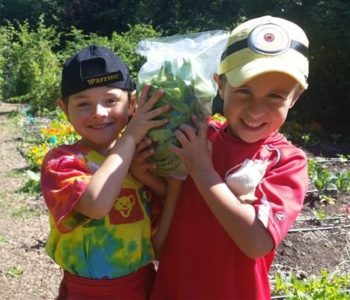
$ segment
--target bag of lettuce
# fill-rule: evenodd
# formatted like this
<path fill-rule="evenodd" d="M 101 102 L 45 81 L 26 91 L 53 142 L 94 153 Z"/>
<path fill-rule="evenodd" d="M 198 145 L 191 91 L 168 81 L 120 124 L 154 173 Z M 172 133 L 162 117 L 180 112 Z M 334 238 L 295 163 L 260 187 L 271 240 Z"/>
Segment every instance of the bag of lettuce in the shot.
<path fill-rule="evenodd" d="M 155 152 L 151 159 L 158 167 L 153 171 L 159 176 L 169 176 L 180 179 L 186 179 L 187 171 L 179 158 L 168 150 L 171 144 L 179 145 L 173 133 L 183 123 L 191 124 L 191 117 L 195 115 L 202 117 L 211 113 L 212 100 L 216 96 L 217 88 L 212 76 L 216 71 L 220 58 L 228 36 L 228 32 L 220 31 L 210 31 L 195 34 L 183 35 L 141 41 L 138 45 L 137 52 L 146 57 L 146 62 L 141 68 L 138 75 L 138 91 L 140 91 L 145 83 L 151 85 L 150 96 L 158 89 L 162 89 L 165 94 L 155 107 L 169 103 L 173 108 L 159 117 L 169 119 L 168 124 L 164 127 L 151 130 L 148 135 L 152 141 Z"/>

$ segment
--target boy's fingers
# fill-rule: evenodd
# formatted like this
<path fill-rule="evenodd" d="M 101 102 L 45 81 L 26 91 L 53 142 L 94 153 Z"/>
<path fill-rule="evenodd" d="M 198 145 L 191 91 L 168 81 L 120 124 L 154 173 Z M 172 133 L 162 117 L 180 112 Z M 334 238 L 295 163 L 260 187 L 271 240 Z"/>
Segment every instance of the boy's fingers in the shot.
<path fill-rule="evenodd" d="M 169 147 L 169 151 L 175 154 L 180 157 L 181 157 L 181 148 L 178 147 L 174 145 L 170 145 Z"/>
<path fill-rule="evenodd" d="M 168 123 L 168 119 L 163 119 L 161 120 L 155 120 L 149 121 L 149 128 L 152 128 L 159 127 L 163 126 Z"/>
<path fill-rule="evenodd" d="M 152 140 L 146 137 L 144 138 L 143 138 L 141 142 L 136 146 L 136 152 L 140 152 L 144 150 L 144 149 L 148 147 L 152 144 Z"/>
<path fill-rule="evenodd" d="M 184 134 L 187 138 L 188 139 L 193 139 L 196 135 L 196 130 L 191 126 L 187 124 L 181 124 L 179 128 Z"/>
<path fill-rule="evenodd" d="M 158 108 L 152 110 L 147 113 L 148 118 L 151 119 L 152 119 L 166 112 L 171 109 L 171 106 L 169 104 L 165 104 L 167 105 L 164 105 Z"/>
<path fill-rule="evenodd" d="M 155 150 L 153 149 L 149 149 L 146 151 L 142 152 L 142 154 L 143 158 L 147 159 L 148 158 L 154 154 L 155 152 Z"/>
<path fill-rule="evenodd" d="M 151 109 L 164 95 L 164 91 L 162 90 L 157 90 L 152 97 L 148 99 L 144 106 L 147 110 Z"/>
<path fill-rule="evenodd" d="M 142 107 L 146 101 L 147 100 L 150 89 L 151 86 L 148 84 L 144 84 L 143 89 L 141 91 L 138 101 L 138 106 L 136 107 Z"/>
<path fill-rule="evenodd" d="M 205 138 L 207 137 L 208 123 L 209 120 L 206 116 L 204 120 L 200 120 L 195 114 L 192 118 L 193 121 L 195 125 L 198 130 L 198 136 L 201 138 Z"/>
<path fill-rule="evenodd" d="M 181 125 L 179 130 L 176 130 L 174 134 L 175 134 L 176 139 L 179 141 L 182 146 L 184 146 L 187 142 L 188 144 L 189 139 L 188 134 L 185 129 L 184 131 L 181 127 L 184 127 Z"/>

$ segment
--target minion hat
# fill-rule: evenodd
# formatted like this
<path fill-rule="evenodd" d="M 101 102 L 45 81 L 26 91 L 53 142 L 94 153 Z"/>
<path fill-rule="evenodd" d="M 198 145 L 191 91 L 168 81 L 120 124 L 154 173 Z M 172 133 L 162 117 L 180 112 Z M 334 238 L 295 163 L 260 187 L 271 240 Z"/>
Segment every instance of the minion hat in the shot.
<path fill-rule="evenodd" d="M 105 86 L 114 87 L 129 91 L 133 90 L 133 83 L 128 68 L 121 58 L 111 50 L 102 46 L 92 45 L 81 50 L 65 62 L 62 72 L 61 85 L 61 94 L 63 99 L 71 95 L 90 88 L 101 86 Z"/>
<path fill-rule="evenodd" d="M 240 86 L 257 76 L 264 73 L 271 72 L 279 72 L 284 73 L 294 78 L 305 90 L 308 86 L 307 81 L 309 66 L 307 55 L 309 42 L 305 32 L 297 25 L 284 19 L 270 16 L 264 16 L 243 23 L 236 27 L 231 33 L 225 50 L 222 55 L 218 71 L 218 75 L 225 74 L 228 81 L 231 86 L 236 87 Z"/>

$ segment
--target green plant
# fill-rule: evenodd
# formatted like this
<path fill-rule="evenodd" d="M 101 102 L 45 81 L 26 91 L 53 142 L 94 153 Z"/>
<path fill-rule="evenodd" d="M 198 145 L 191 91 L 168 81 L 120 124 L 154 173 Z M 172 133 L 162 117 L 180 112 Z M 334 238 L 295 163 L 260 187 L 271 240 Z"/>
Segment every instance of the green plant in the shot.
<path fill-rule="evenodd" d="M 12 277 L 15 278 L 20 277 L 24 272 L 21 268 L 21 267 L 16 266 L 12 266 L 7 270 L 6 274 L 7 274 Z"/>
<path fill-rule="evenodd" d="M 290 274 L 288 277 L 284 278 L 279 274 L 276 275 L 275 288 L 273 292 L 274 295 L 285 295 L 285 299 L 296 300 L 314 300 L 312 299 L 343 300 L 350 299 L 350 295 L 348 290 L 350 283 L 350 275 L 346 274 L 345 276 L 335 275 L 331 275 L 325 271 L 321 271 L 320 277 L 312 276 L 304 280 L 299 280 L 295 274 Z"/>
<path fill-rule="evenodd" d="M 323 193 L 321 194 L 320 195 L 320 202 L 323 204 L 329 205 L 333 205 L 335 203 L 336 199 L 333 197 L 327 195 Z"/>
<path fill-rule="evenodd" d="M 0 245 L 6 242 L 7 242 L 4 236 L 0 235 Z"/>
<path fill-rule="evenodd" d="M 349 161 L 350 157 L 350 155 L 338 154 L 338 157 L 341 163 L 345 163 Z"/>
<path fill-rule="evenodd" d="M 316 210 L 314 210 L 312 211 L 315 218 L 317 220 L 321 222 L 326 218 L 326 214 L 324 210 L 318 209 Z"/>
<path fill-rule="evenodd" d="M 309 134 L 303 134 L 301 137 L 301 138 L 304 142 L 304 146 L 305 146 L 309 143 L 311 139 L 311 135 Z"/>
<path fill-rule="evenodd" d="M 320 163 L 316 161 L 313 159 L 309 159 L 308 162 L 308 171 L 309 177 L 312 182 L 319 191 L 323 191 L 330 187 L 334 186 L 334 181 L 335 177 L 333 173 L 326 168 Z"/>
<path fill-rule="evenodd" d="M 84 34 L 82 30 L 72 27 L 70 32 L 65 35 L 66 40 L 67 39 L 65 48 L 57 54 L 59 58 L 62 62 L 82 48 L 92 44 L 96 44 L 110 48 L 126 62 L 131 72 L 133 78 L 137 78 L 137 73 L 144 61 L 144 58 L 137 54 L 135 50 L 138 42 L 144 39 L 154 38 L 160 36 L 160 33 L 154 30 L 152 26 L 148 25 L 137 24 L 129 27 L 129 30 L 123 33 L 112 32 L 110 38 L 105 36 L 100 36 L 94 33 Z"/>
<path fill-rule="evenodd" d="M 340 191 L 349 192 L 350 190 L 350 171 L 348 170 L 341 170 L 341 171 L 336 173 L 336 175 L 335 184 L 339 192 Z"/>
<path fill-rule="evenodd" d="M 309 177 L 311 181 L 319 191 L 323 191 L 330 187 L 335 188 L 339 192 L 346 192 L 350 191 L 350 170 L 342 170 L 335 173 L 332 172 L 326 168 L 320 163 L 312 159 L 308 159 L 308 171 Z M 343 156 L 341 158 L 341 162 L 346 162 L 347 158 Z M 328 203 L 327 198 L 325 195 L 324 200 Z"/>
<path fill-rule="evenodd" d="M 20 192 L 35 194 L 40 192 L 40 177 L 39 173 L 34 172 L 30 170 L 27 170 L 26 173 L 27 178 L 28 178 L 24 186 L 20 190 Z"/>
<path fill-rule="evenodd" d="M 11 39 L 10 47 L 4 56 L 6 68 L 2 69 L 3 79 L 1 89 L 3 98 L 13 102 L 30 103 L 30 108 L 33 112 L 37 112 L 44 108 L 53 109 L 56 105 L 55 100 L 58 95 L 58 88 L 60 72 L 60 65 L 57 57 L 54 53 L 52 49 L 59 44 L 60 34 L 56 31 L 54 27 L 45 27 L 43 17 L 39 19 L 36 29 L 32 29 L 27 21 L 21 24 L 17 23 L 15 28 L 14 24 L 9 23 L 6 28 Z"/>
<path fill-rule="evenodd" d="M 6 27 L 0 27 L 0 93 L 1 99 L 3 99 L 4 87 L 5 83 L 4 73 L 6 69 L 6 55 L 10 48 L 11 42 L 13 35 L 14 32 L 9 30 L 8 31 Z"/>
<path fill-rule="evenodd" d="M 283 127 L 281 128 L 281 132 L 291 141 L 296 143 L 301 144 L 305 147 L 312 145 L 318 144 L 320 137 L 322 134 L 322 129 L 319 124 L 315 122 L 311 122 L 304 125 L 299 124 L 296 120 L 291 120 L 284 123 Z"/>

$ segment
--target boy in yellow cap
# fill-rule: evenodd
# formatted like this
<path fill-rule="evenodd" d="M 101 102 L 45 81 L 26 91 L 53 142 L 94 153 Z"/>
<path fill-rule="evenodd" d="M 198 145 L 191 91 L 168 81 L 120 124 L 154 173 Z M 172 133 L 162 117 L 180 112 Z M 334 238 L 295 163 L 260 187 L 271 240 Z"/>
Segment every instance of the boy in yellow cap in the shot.
<path fill-rule="evenodd" d="M 224 124 L 212 121 L 207 125 L 194 116 L 195 129 L 187 125 L 181 125 L 176 135 L 182 147 L 172 147 L 172 151 L 179 155 L 184 162 L 190 175 L 183 185 L 171 226 L 161 254 L 159 267 L 151 299 L 182 299 L 211 299 L 270 299 L 270 289 L 268 275 L 276 250 L 300 212 L 307 189 L 307 158 L 303 151 L 294 146 L 278 131 L 286 119 L 289 110 L 307 87 L 308 65 L 308 40 L 303 30 L 292 22 L 279 18 L 265 16 L 245 22 L 232 31 L 222 57 L 218 72 L 215 76 L 224 105 L 224 114 L 227 120 Z"/>

